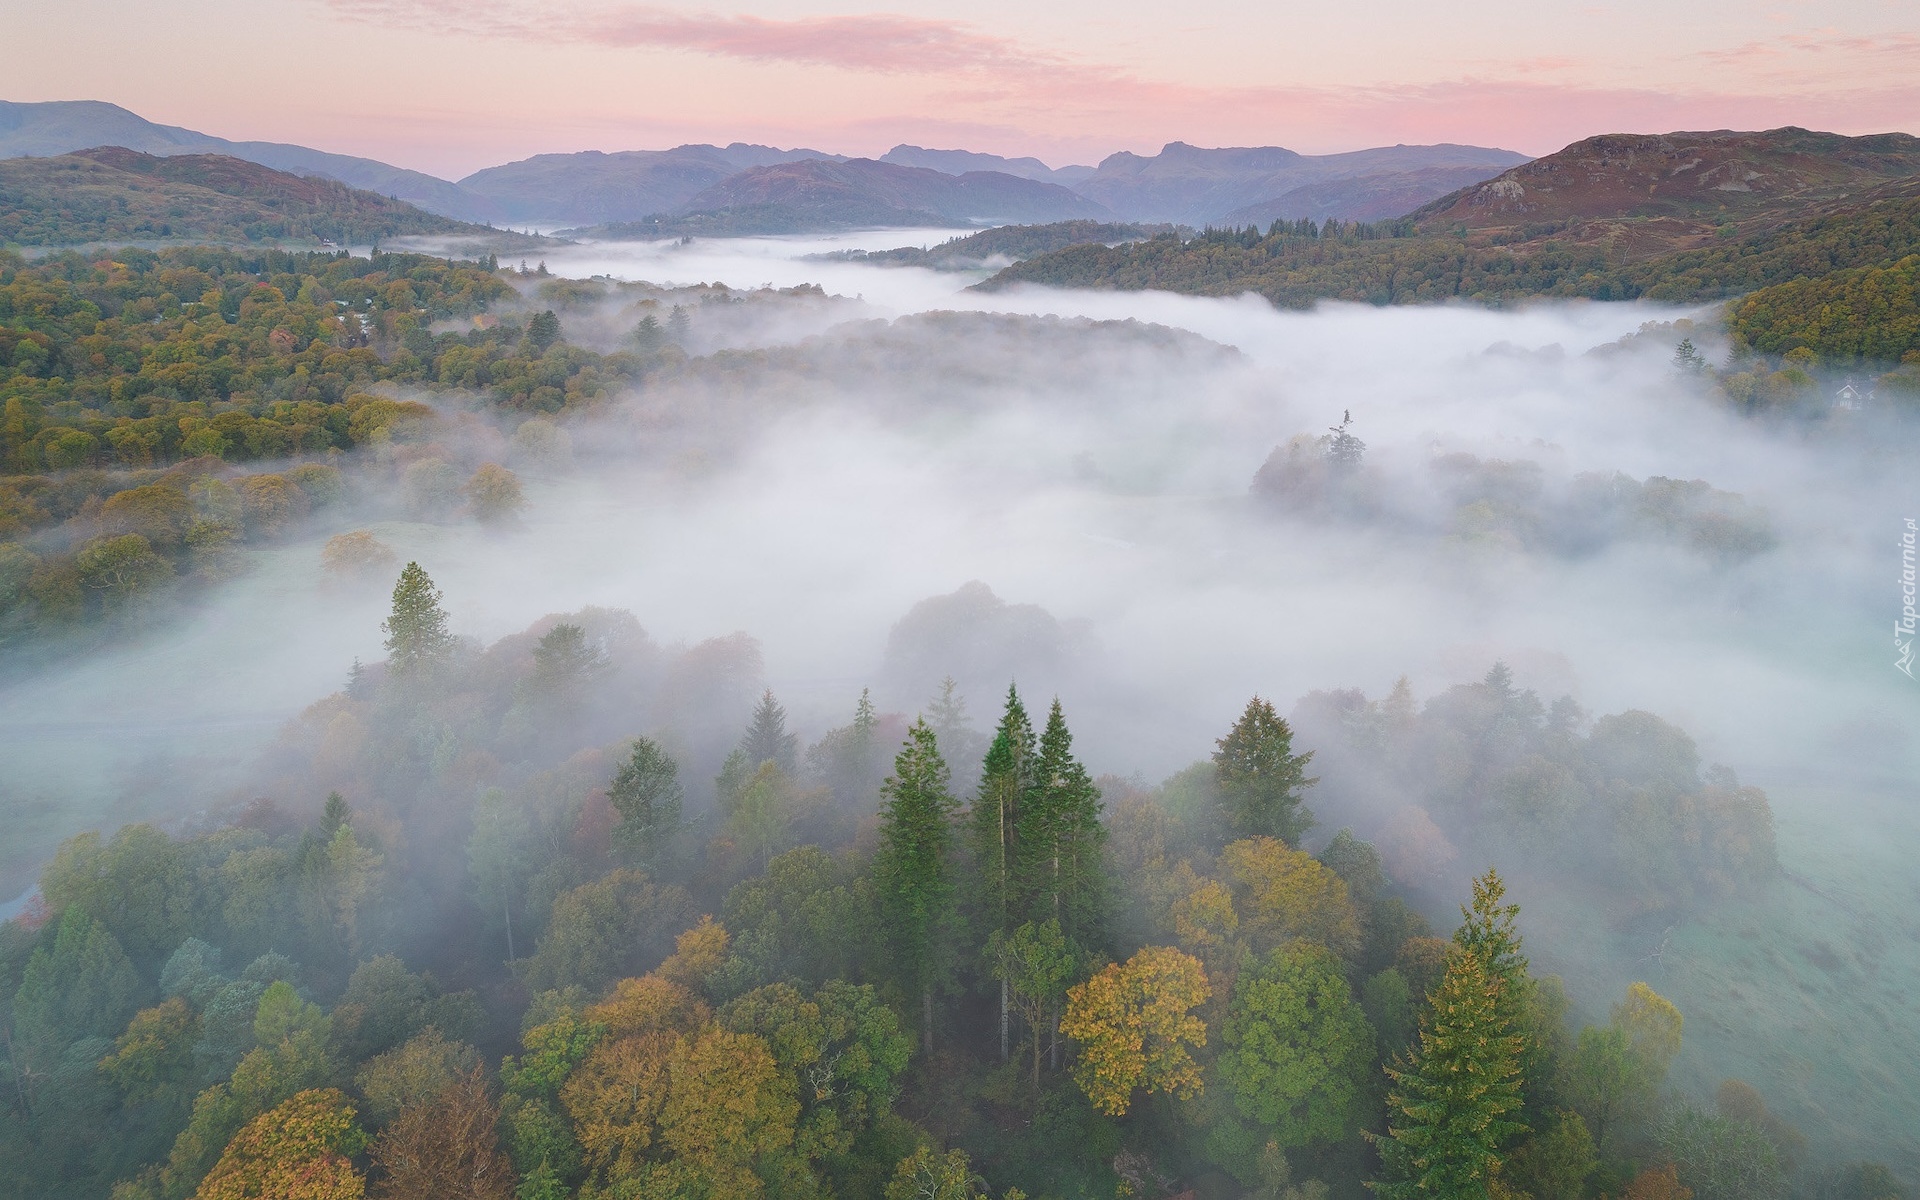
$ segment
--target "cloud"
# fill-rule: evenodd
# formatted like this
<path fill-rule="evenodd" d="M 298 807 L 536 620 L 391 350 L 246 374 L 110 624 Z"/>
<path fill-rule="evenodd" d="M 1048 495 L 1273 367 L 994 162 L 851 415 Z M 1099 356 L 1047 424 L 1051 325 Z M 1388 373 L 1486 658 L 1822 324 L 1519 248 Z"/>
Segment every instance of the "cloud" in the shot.
<path fill-rule="evenodd" d="M 783 62 L 882 73 L 989 73 L 1026 75 L 1067 66 L 1064 60 L 1023 50 L 1010 40 L 981 33 L 963 24 L 887 13 L 836 15 L 780 20 L 748 15 L 686 14 L 652 6 L 612 6 L 570 14 L 516 7 L 429 0 L 425 3 L 403 3 L 398 0 L 326 0 L 330 9 L 344 16 L 381 25 L 435 33 L 510 38 L 621 49 L 653 48 L 688 51 L 761 62 Z"/>

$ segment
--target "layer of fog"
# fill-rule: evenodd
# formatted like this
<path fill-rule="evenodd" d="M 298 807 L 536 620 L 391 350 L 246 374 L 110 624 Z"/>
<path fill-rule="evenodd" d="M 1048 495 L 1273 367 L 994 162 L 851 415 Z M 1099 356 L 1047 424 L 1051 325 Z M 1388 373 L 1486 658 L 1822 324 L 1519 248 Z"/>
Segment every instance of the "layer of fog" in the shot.
<path fill-rule="evenodd" d="M 1204 300 L 1140 293 L 964 293 L 973 276 L 800 260 L 806 253 L 940 241 L 947 232 L 883 231 L 853 237 L 586 245 L 548 254 L 555 275 L 755 287 L 817 282 L 875 320 L 941 309 L 1150 320 L 1239 349 L 1242 363 L 1145 352 L 1114 373 L 1063 378 L 1050 361 L 994 361 L 958 405 L 949 380 L 859 374 L 809 384 L 807 403 L 767 402 L 714 431 L 729 453 L 698 466 L 653 460 L 621 410 L 574 428 L 578 466 L 528 483 L 532 505 L 520 534 L 394 521 L 373 531 L 435 575 L 460 632 L 488 640 L 586 603 L 631 609 L 663 644 L 746 630 L 765 643 L 770 684 L 810 731 L 841 722 L 862 685 L 902 710 L 922 701 L 881 669 L 887 631 L 915 602 L 981 579 L 1005 599 L 1087 624 L 1075 661 L 1033 666 L 1022 686 L 1063 693 L 1096 768 L 1155 777 L 1202 755 L 1251 692 L 1291 702 L 1312 687 L 1360 686 L 1377 696 L 1404 672 L 1423 696 L 1505 659 L 1545 694 L 1572 693 L 1590 709 L 1652 708 L 1701 737 L 1704 755 L 1764 779 L 1808 769 L 1897 773 L 1909 760 L 1914 695 L 1888 653 L 1901 458 L 1878 456 L 1842 436 L 1767 429 L 1727 414 L 1669 368 L 1660 349 L 1598 358 L 1582 354 L 1669 314 L 1633 305 L 1544 305 L 1518 312 L 1329 306 L 1313 314 L 1279 313 L 1257 299 Z M 261 554 L 255 572 L 179 623 L 0 692 L 0 786 L 106 820 L 168 809 L 242 778 L 237 770 L 287 716 L 340 684 L 350 660 L 379 658 L 382 595 L 322 589 L 315 538 Z M 1395 529 L 1276 519 L 1247 506 L 1246 485 L 1274 445 L 1334 423 L 1348 410 L 1377 467 L 1410 470 L 1440 449 L 1538 461 L 1555 474 L 1594 471 L 1704 479 L 1766 507 L 1783 536 L 1779 549 L 1731 567 L 1663 546 L 1627 545 L 1586 561 L 1454 553 Z M 795 341 L 813 323 L 770 320 L 729 334 L 743 347 Z M 968 683 L 983 722 L 996 700 L 982 679 Z"/>

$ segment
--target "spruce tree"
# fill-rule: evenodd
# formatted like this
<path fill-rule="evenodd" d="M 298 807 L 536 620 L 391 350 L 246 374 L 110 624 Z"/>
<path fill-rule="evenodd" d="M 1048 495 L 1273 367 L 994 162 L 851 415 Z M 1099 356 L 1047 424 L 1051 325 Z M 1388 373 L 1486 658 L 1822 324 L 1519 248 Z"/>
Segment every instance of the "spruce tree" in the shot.
<path fill-rule="evenodd" d="M 981 875 L 978 888 L 985 929 L 1009 932 L 1026 918 L 1019 914 L 1022 848 L 1019 843 L 1022 809 L 1034 783 L 1035 741 L 1030 722 L 1015 687 L 1010 684 L 1003 716 L 985 760 L 982 777 L 969 819 L 974 862 Z M 1008 1054 L 1008 988 L 1002 980 L 1000 1004 L 1000 1037 L 1002 1061 Z"/>
<path fill-rule="evenodd" d="M 1312 816 L 1302 803 L 1302 792 L 1318 781 L 1304 774 L 1313 752 L 1295 755 L 1292 751 L 1292 729 L 1267 700 L 1254 696 L 1226 738 L 1219 740 L 1213 759 L 1216 769 L 1216 785 L 1232 830 L 1236 837 L 1270 836 L 1297 847 L 1300 837 L 1314 824 Z"/>
<path fill-rule="evenodd" d="M 1101 794 L 1072 752 L 1072 737 L 1056 698 L 1039 741 L 1032 792 L 1019 817 L 1018 841 L 1021 851 L 1021 873 L 1025 901 L 1021 915 L 1030 920 L 1055 919 L 1071 942 L 1082 949 L 1090 948 L 1095 936 L 1104 878 L 1100 868 L 1100 851 L 1107 832 L 1100 822 Z"/>
<path fill-rule="evenodd" d="M 771 761 L 790 776 L 796 771 L 798 736 L 787 732 L 785 710 L 775 699 L 771 691 L 767 690 L 756 707 L 739 747 L 749 773 L 765 762 Z"/>
<path fill-rule="evenodd" d="M 448 618 L 440 603 L 442 596 L 426 572 L 415 562 L 409 562 L 400 574 L 393 593 L 391 614 L 383 626 L 390 673 L 404 682 L 433 676 L 450 659 L 455 641 L 448 630 Z"/>
<path fill-rule="evenodd" d="M 1524 1129 L 1514 1117 L 1521 1108 L 1521 1038 L 1504 1031 L 1500 1011 L 1507 986 L 1477 953 L 1456 945 L 1449 953 L 1447 968 L 1421 1019 L 1418 1045 L 1411 1060 L 1386 1069 L 1393 1085 L 1387 1099 L 1387 1134 L 1375 1138 L 1382 1164 L 1382 1179 L 1372 1185 L 1382 1200 L 1486 1200 L 1500 1164 L 1501 1145 Z"/>
<path fill-rule="evenodd" d="M 612 835 L 616 843 L 651 863 L 679 829 L 682 811 L 682 788 L 677 777 L 677 764 L 657 743 L 643 737 L 636 739 L 629 760 L 620 766 L 608 791 L 609 802 L 621 818 Z"/>
<path fill-rule="evenodd" d="M 921 1000 L 923 1049 L 930 1057 L 933 1043 L 933 994 L 950 969 L 954 885 L 952 876 L 953 816 L 958 804 L 949 791 L 949 771 L 940 754 L 935 733 L 923 719 L 916 720 L 895 760 L 893 775 L 881 787 L 885 800 L 881 813 L 880 844 L 874 859 L 872 878 L 885 930 L 894 943 L 894 960 L 903 989 Z"/>

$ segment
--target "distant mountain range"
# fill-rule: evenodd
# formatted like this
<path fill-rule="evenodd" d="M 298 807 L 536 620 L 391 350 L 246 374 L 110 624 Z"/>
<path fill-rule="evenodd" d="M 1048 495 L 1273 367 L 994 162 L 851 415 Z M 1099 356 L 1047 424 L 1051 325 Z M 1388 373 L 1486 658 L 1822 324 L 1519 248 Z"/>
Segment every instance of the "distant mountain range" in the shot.
<path fill-rule="evenodd" d="M 1461 146 L 1389 147 L 1336 155 L 1308 156 L 1277 147 L 1209 150 L 1174 142 L 1152 157 L 1119 152 L 1097 165 L 1052 168 L 1036 159 L 900 145 L 873 161 L 822 152 L 745 144 L 680 146 L 669 150 L 546 154 L 481 170 L 456 183 L 367 159 L 272 142 L 239 142 L 149 121 L 111 103 L 74 101 L 27 104 L 0 102 L 0 158 L 57 155 L 97 146 L 122 146 L 158 156 L 217 153 L 386 195 L 457 220 L 550 228 L 649 222 L 655 228 L 693 224 L 716 232 L 739 226 L 838 228 L 861 224 L 913 224 L 906 215 L 932 213 L 947 222 L 1050 221 L 1095 217 L 1198 225 L 1305 217 L 1372 220 L 1401 213 L 1527 160 L 1513 152 Z M 921 171 L 962 181 L 949 185 L 880 168 Z M 743 207 L 761 211 L 761 220 L 741 222 Z M 838 172 L 832 166 L 857 161 L 872 165 Z M 817 164 L 802 170 L 774 170 L 799 163 Z"/>
<path fill-rule="evenodd" d="M 488 230 L 424 211 L 408 203 L 323 178 L 296 175 L 227 155 L 190 153 L 156 156 L 118 146 L 95 148 L 64 156 L 0 159 L 0 243 L 38 246 L 114 242 L 202 241 L 219 243 L 322 240 L 362 244 L 409 235 L 488 234 Z"/>

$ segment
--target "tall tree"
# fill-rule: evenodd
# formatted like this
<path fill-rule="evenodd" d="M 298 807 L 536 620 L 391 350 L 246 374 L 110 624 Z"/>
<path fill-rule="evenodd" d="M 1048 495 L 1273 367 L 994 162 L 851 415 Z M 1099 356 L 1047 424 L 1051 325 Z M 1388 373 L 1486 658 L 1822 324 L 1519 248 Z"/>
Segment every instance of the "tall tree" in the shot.
<path fill-rule="evenodd" d="M 441 595 L 426 572 L 415 562 L 409 562 L 400 574 L 393 593 L 391 613 L 383 627 L 390 671 L 401 680 L 412 680 L 429 676 L 443 666 L 451 656 L 454 640 L 448 629 L 448 617 L 441 605 Z"/>
<path fill-rule="evenodd" d="M 1318 780 L 1304 774 L 1313 752 L 1295 755 L 1292 750 L 1292 729 L 1267 700 L 1254 696 L 1227 736 L 1219 740 L 1214 758 L 1217 788 L 1231 826 L 1237 836 L 1270 836 L 1294 845 L 1315 822 L 1303 803 L 1301 794 Z"/>
<path fill-rule="evenodd" d="M 1422 1017 L 1419 1042 L 1411 1060 L 1386 1069 L 1393 1085 L 1389 1093 L 1387 1133 L 1376 1138 L 1384 1176 L 1372 1186 L 1384 1200 L 1486 1200 L 1499 1165 L 1501 1144 L 1523 1129 L 1514 1118 L 1521 1106 L 1521 1037 L 1505 1032 L 1500 1012 L 1506 982 L 1477 955 L 1457 945 L 1449 951 L 1447 968 Z"/>
<path fill-rule="evenodd" d="M 954 883 L 952 878 L 953 816 L 958 804 L 949 792 L 949 774 L 934 733 L 924 720 L 916 720 L 895 760 L 894 772 L 883 786 L 884 806 L 881 813 L 880 845 L 873 864 L 873 882 L 884 925 L 895 942 L 894 958 L 904 989 L 920 997 L 923 1051 L 931 1057 L 933 1042 L 933 994 L 950 969 Z"/>
<path fill-rule="evenodd" d="M 739 747 L 749 774 L 763 763 L 770 761 L 790 776 L 795 772 L 797 764 L 797 735 L 787 733 L 785 709 L 775 700 L 772 691 L 766 690 L 757 705 Z"/>
<path fill-rule="evenodd" d="M 1101 794 L 1072 752 L 1072 738 L 1056 698 L 1039 741 L 1032 791 L 1016 820 L 1024 916 L 1031 920 L 1053 919 L 1073 943 L 1084 948 L 1096 941 L 1104 881 L 1100 852 L 1107 833 L 1100 820 Z"/>
<path fill-rule="evenodd" d="M 636 738 L 629 759 L 620 766 L 609 788 L 608 800 L 621 819 L 613 832 L 615 843 L 639 856 L 643 861 L 652 862 L 678 830 L 681 821 L 683 792 L 677 776 L 677 764 L 658 744 L 645 737 Z"/>
<path fill-rule="evenodd" d="M 1492 868 L 1472 882 L 1472 904 L 1462 907 L 1463 922 L 1452 937 L 1455 945 L 1476 957 L 1501 984 L 1496 1010 L 1500 1035 L 1520 1037 L 1520 1063 L 1523 1080 L 1539 1085 L 1552 1077 L 1552 1048 L 1544 1037 L 1536 1036 L 1534 1017 L 1539 986 L 1531 976 L 1517 927 L 1518 905 L 1505 902 L 1505 887 L 1497 872 Z"/>
<path fill-rule="evenodd" d="M 1018 840 L 1022 809 L 1034 783 L 1036 746 L 1031 724 L 1015 687 L 1010 684 L 1003 716 L 986 757 L 982 779 L 970 815 L 973 860 L 981 874 L 979 891 L 986 929 L 1007 932 L 1023 920 L 1018 914 L 1021 850 Z M 1003 979 L 1000 990 L 1000 1049 L 1003 1062 L 1008 1056 L 1009 987 Z"/>

